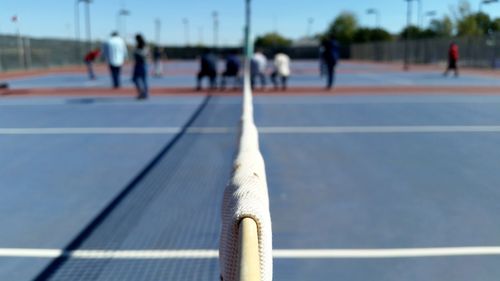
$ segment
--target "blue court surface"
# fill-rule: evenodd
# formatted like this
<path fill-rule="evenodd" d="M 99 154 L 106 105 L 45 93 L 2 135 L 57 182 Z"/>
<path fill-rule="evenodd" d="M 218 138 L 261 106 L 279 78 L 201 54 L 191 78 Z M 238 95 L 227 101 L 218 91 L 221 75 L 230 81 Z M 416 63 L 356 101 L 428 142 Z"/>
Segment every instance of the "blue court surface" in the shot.
<path fill-rule="evenodd" d="M 498 168 L 500 133 L 500 96 L 492 95 L 421 95 L 357 95 L 351 96 L 277 95 L 255 97 L 255 118 L 260 131 L 261 148 L 267 168 L 275 254 L 274 280 L 425 280 L 496 281 L 500 275 L 500 225 L 497 220 L 500 209 L 500 174 Z M 222 194 L 230 176 L 238 138 L 237 128 L 241 112 L 241 98 L 237 96 L 180 96 L 156 97 L 144 102 L 124 97 L 11 97 L 0 98 L 0 246 L 0 280 L 88 280 L 219 280 L 219 268 L 217 256 Z M 455 81 L 474 86 L 484 79 L 490 87 L 499 82 L 490 77 L 472 77 L 456 79 L 431 78 L 441 81 Z M 410 74 L 412 83 L 418 84 L 418 74 L 381 73 L 388 83 L 398 83 Z M 339 76 L 339 82 L 354 83 L 354 78 Z M 472 249 L 472 254 L 455 254 L 463 249 Z M 51 263 L 61 254 L 67 255 L 56 264 Z M 54 81 L 38 78 L 49 85 L 62 77 L 56 77 Z M 170 78 L 183 84 L 183 76 Z M 399 255 L 386 251 L 400 249 Z"/>
<path fill-rule="evenodd" d="M 378 65 L 362 64 L 356 64 L 348 62 L 342 62 L 338 68 L 337 86 L 344 86 L 470 86 L 500 86 L 500 78 L 467 73 L 462 75 L 459 79 L 452 77 L 443 77 L 440 71 L 414 71 L 406 73 Z M 9 82 L 11 89 L 82 88 L 97 88 L 108 87 L 112 84 L 109 75 L 106 71 L 100 71 L 96 80 L 90 80 L 83 74 L 70 73 L 66 74 L 49 74 L 41 76 L 13 79 Z M 149 81 L 151 87 L 194 87 L 198 66 L 196 62 L 173 62 L 164 65 L 165 76 L 158 78 L 152 77 Z M 299 61 L 292 64 L 292 74 L 289 80 L 290 86 L 309 87 L 324 86 L 323 78 L 319 74 L 319 63 L 311 61 Z M 133 86 L 129 67 L 125 67 L 122 79 L 124 86 L 129 88 Z M 218 72 L 224 71 L 222 65 Z"/>

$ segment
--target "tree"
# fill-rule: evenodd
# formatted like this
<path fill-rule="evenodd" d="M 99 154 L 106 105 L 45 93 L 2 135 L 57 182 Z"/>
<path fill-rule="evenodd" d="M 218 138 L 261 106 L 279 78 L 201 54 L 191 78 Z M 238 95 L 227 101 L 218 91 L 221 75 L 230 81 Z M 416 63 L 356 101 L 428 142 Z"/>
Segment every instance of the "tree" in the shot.
<path fill-rule="evenodd" d="M 357 29 L 353 37 L 353 42 L 358 43 L 374 42 L 381 41 L 388 41 L 392 40 L 392 35 L 384 29 L 378 28 L 373 29 L 369 28 L 361 28 Z"/>
<path fill-rule="evenodd" d="M 429 26 L 429 30 L 430 30 L 434 33 L 436 37 L 451 37 L 453 34 L 453 28 L 454 28 L 452 20 L 448 16 L 444 16 L 442 20 L 438 20 L 436 19 L 432 20 Z"/>
<path fill-rule="evenodd" d="M 476 22 L 478 26 L 481 30 L 483 34 L 487 34 L 489 32 L 492 23 L 490 18 L 489 15 L 486 14 L 482 12 L 479 12 L 474 15 L 475 17 Z"/>
<path fill-rule="evenodd" d="M 453 12 L 455 18 L 457 30 L 457 36 L 472 36 L 485 34 L 483 29 L 478 21 L 478 17 L 473 13 L 469 2 L 465 0 L 462 0 L 459 4 L 457 8 L 451 11 Z M 484 17 L 480 16 L 479 18 L 482 22 L 483 18 Z"/>
<path fill-rule="evenodd" d="M 265 48 L 281 48 L 286 47 L 284 48 L 291 46 L 292 42 L 293 41 L 277 33 L 273 32 L 272 33 L 268 33 L 261 36 L 257 37 L 255 41 L 255 45 L 256 47 Z"/>
<path fill-rule="evenodd" d="M 338 41 L 342 44 L 349 44 L 352 42 L 357 29 L 358 29 L 358 20 L 356 16 L 351 12 L 342 12 L 339 16 L 338 15 L 330 25 L 325 35 L 329 37 L 334 36 L 336 37 Z"/>
<path fill-rule="evenodd" d="M 500 30 L 500 18 L 497 18 L 491 22 L 491 31 L 495 32 L 499 32 Z"/>
<path fill-rule="evenodd" d="M 409 26 L 404 28 L 400 33 L 400 38 L 403 39 L 421 39 L 426 37 L 425 34 L 424 30 L 423 30 L 417 26 L 411 25 Z"/>

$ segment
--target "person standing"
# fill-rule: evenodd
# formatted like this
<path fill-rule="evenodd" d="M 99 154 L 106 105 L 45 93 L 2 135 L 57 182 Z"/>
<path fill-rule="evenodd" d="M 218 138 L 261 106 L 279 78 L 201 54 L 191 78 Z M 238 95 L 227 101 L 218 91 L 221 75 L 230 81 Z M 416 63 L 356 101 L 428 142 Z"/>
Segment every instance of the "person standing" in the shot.
<path fill-rule="evenodd" d="M 279 86 L 278 77 L 281 83 L 281 87 L 282 91 L 287 89 L 288 76 L 289 77 L 291 72 L 290 67 L 290 58 L 286 53 L 282 52 L 279 52 L 275 55 L 273 65 L 274 63 L 274 70 L 272 74 L 271 75 L 271 79 L 274 85 L 275 90 L 279 90 Z"/>
<path fill-rule="evenodd" d="M 113 32 L 110 39 L 104 44 L 104 57 L 108 64 L 111 74 L 112 78 L 113 88 L 118 89 L 121 85 L 120 76 L 122 67 L 128 54 L 126 45 L 124 40 L 119 36 L 117 32 Z"/>
<path fill-rule="evenodd" d="M 233 78 L 234 82 L 234 89 L 236 89 L 241 83 L 239 74 L 240 72 L 241 64 L 236 52 L 232 51 L 226 58 L 226 69 L 224 73 L 222 75 L 221 86 L 221 90 L 225 90 L 227 78 Z"/>
<path fill-rule="evenodd" d="M 256 83 L 256 79 L 259 78 L 260 80 L 261 85 L 261 89 L 264 90 L 266 86 L 266 74 L 265 74 L 267 66 L 267 59 L 266 57 L 261 50 L 257 50 L 253 56 L 251 60 L 251 84 L 253 89 Z"/>
<path fill-rule="evenodd" d="M 322 60 L 326 68 L 327 80 L 327 84 L 326 89 L 330 90 L 334 87 L 335 73 L 336 67 L 340 56 L 339 53 L 339 46 L 337 41 L 333 35 L 331 38 L 324 41 L 322 45 Z"/>
<path fill-rule="evenodd" d="M 208 77 L 210 82 L 210 89 L 212 90 L 216 89 L 217 69 L 217 60 L 210 50 L 205 48 L 202 52 L 202 55 L 200 61 L 200 70 L 197 76 L 197 85 L 196 90 L 199 91 L 202 89 L 202 81 L 204 77 Z"/>
<path fill-rule="evenodd" d="M 95 61 L 100 55 L 100 49 L 98 48 L 94 50 L 87 53 L 84 59 L 85 64 L 86 64 L 89 77 L 89 79 L 93 80 L 97 79 L 96 78 L 93 68 L 93 64 Z"/>
<path fill-rule="evenodd" d="M 458 45 L 454 42 L 453 41 L 450 45 L 448 52 L 448 66 L 446 70 L 443 75 L 447 76 L 450 70 L 454 70 L 455 74 L 455 78 L 459 76 L 458 62 L 459 58 L 459 50 Z"/>
<path fill-rule="evenodd" d="M 134 64 L 132 81 L 133 81 L 137 89 L 138 93 L 138 99 L 147 99 L 148 97 L 147 69 L 147 61 L 148 51 L 145 40 L 141 34 L 137 34 L 135 38 L 136 38 L 136 48 L 133 55 L 134 57 Z"/>

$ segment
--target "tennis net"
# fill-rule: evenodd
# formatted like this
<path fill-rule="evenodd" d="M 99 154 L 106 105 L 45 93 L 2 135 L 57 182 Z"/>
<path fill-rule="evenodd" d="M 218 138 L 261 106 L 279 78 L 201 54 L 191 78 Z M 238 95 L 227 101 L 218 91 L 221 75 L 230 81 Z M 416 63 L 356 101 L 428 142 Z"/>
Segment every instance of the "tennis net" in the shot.
<path fill-rule="evenodd" d="M 264 159 L 260 151 L 258 130 L 254 122 L 253 99 L 250 77 L 250 66 L 252 51 L 250 39 L 250 0 L 247 0 L 247 22 L 245 35 L 246 53 L 244 69 L 243 102 L 243 110 L 241 119 L 238 152 L 235 159 L 232 177 L 224 193 L 222 212 L 222 224 L 220 248 L 220 255 L 221 277 L 223 281 L 237 281 L 255 280 L 268 281 L 272 280 L 272 232 L 268 192 Z"/>

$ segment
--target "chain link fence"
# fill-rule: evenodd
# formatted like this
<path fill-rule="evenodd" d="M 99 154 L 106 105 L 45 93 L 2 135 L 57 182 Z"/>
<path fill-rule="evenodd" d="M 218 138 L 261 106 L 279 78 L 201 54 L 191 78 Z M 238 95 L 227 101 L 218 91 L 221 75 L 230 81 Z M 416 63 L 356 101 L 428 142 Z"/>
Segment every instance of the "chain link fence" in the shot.
<path fill-rule="evenodd" d="M 20 36 L 14 36 L 4 35 L 0 37 L 0 71 L 5 71 L 29 69 L 36 69 L 81 64 L 85 54 L 89 49 L 89 44 L 85 42 L 79 42 L 70 40 L 50 39 L 39 39 Z M 100 43 L 95 43 L 94 46 L 100 46 Z"/>
<path fill-rule="evenodd" d="M 408 43 L 408 57 L 410 63 L 423 64 L 435 64 L 446 63 L 448 54 L 448 49 L 451 42 L 457 43 L 460 51 L 460 64 L 463 66 L 487 68 L 500 68 L 500 32 L 486 36 L 469 37 L 411 40 Z M 360 44 L 355 44 L 351 46 L 351 58 L 357 60 L 365 60 L 381 62 L 403 62 L 405 58 L 405 41 L 399 41 L 395 42 L 380 42 Z"/>

